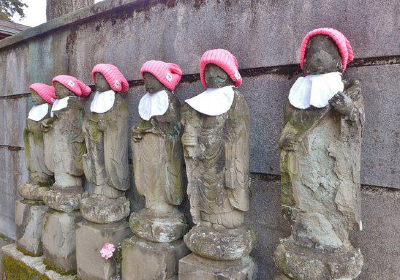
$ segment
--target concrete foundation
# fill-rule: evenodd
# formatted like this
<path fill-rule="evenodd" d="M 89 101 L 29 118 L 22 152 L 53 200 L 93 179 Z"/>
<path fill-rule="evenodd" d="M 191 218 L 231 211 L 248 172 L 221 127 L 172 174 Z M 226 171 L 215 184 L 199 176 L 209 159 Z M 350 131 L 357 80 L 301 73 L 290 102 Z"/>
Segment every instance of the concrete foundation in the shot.
<path fill-rule="evenodd" d="M 248 256 L 236 261 L 216 261 L 203 258 L 194 254 L 191 254 L 179 261 L 179 280 L 218 280 L 223 279 L 246 280 L 250 280 L 257 279 L 257 267 L 252 258 Z"/>
<path fill-rule="evenodd" d="M 78 211 L 68 213 L 60 212 L 52 210 L 48 210 L 44 216 L 42 241 L 43 243 L 43 247 L 44 263 L 50 268 L 63 273 L 75 274 L 77 266 L 76 265 L 76 254 L 75 250 L 76 248 L 75 231 L 76 223 L 82 219 Z"/>
<path fill-rule="evenodd" d="M 77 273 L 80 280 L 108 280 L 117 276 L 117 265 L 114 258 L 107 260 L 103 259 L 100 255 L 100 251 L 106 242 L 116 245 L 133 234 L 131 230 L 130 230 L 128 222 L 124 221 L 108 224 L 97 224 L 86 221 L 83 221 L 77 224 L 76 233 L 76 247 L 77 269 Z"/>
<path fill-rule="evenodd" d="M 123 264 L 122 265 L 122 276 L 124 280 L 162 280 L 177 279 L 179 260 L 190 253 L 182 239 L 177 240 L 169 243 L 159 243 L 148 241 L 135 236 L 125 240 L 122 245 Z"/>
<path fill-rule="evenodd" d="M 24 252 L 35 256 L 39 256 L 43 254 L 42 240 L 43 218 L 45 213 L 49 208 L 41 202 L 37 201 L 24 200 L 20 200 L 15 202 L 15 212 L 16 234 L 16 242 L 19 249 Z"/>

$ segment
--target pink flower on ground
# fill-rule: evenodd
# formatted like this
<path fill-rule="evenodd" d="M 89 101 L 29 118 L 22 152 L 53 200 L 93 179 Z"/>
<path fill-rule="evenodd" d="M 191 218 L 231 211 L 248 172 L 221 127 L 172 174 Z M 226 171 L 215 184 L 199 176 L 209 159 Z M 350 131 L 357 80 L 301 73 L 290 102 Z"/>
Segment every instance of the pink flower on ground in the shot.
<path fill-rule="evenodd" d="M 109 243 L 105 243 L 101 250 L 100 251 L 101 257 L 107 260 L 111 258 L 112 257 L 115 250 L 116 249 L 114 244 Z"/>

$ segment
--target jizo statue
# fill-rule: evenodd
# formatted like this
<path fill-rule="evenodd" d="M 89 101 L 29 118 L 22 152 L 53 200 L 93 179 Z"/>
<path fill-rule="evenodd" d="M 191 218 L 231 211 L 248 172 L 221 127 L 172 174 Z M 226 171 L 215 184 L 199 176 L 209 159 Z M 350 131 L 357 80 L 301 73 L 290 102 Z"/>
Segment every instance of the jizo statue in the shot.
<path fill-rule="evenodd" d="M 236 58 L 228 51 L 221 49 L 209 50 L 202 56 L 200 64 L 200 72 L 202 83 L 208 90 L 186 101 L 181 110 L 184 132 L 182 138 L 188 183 L 188 194 L 190 201 L 193 220 L 196 225 L 184 238 L 186 244 L 191 251 L 205 258 L 216 260 L 238 260 L 249 255 L 254 243 L 254 236 L 251 230 L 244 225 L 244 213 L 249 210 L 249 140 L 250 114 L 248 104 L 238 89 L 242 82 Z"/>
<path fill-rule="evenodd" d="M 127 217 L 130 212 L 130 206 L 129 202 L 125 197 L 125 192 L 129 187 L 130 174 L 129 173 L 128 150 L 128 142 L 129 132 L 128 123 L 129 111 L 128 106 L 121 94 L 129 89 L 129 84 L 118 68 L 110 64 L 97 64 L 92 71 L 92 77 L 96 87 L 96 93 L 90 107 L 90 112 L 85 115 L 83 126 L 83 130 L 86 142 L 87 152 L 83 157 L 83 162 L 84 172 L 87 179 L 94 187 L 93 193 L 90 197 L 82 199 L 80 209 L 83 217 L 88 220 L 97 223 L 107 223 L 119 221 Z"/>
<path fill-rule="evenodd" d="M 53 82 L 57 99 L 54 103 L 52 109 L 54 116 L 52 123 L 54 130 L 54 145 L 53 149 L 54 167 L 55 182 L 50 191 L 44 195 L 44 201 L 49 207 L 59 211 L 66 212 L 74 211 L 79 209 L 79 202 L 84 191 L 82 184 L 83 167 L 82 162 L 82 155 L 86 152 L 86 148 L 82 129 L 83 115 L 83 104 L 80 98 L 87 97 L 90 93 L 91 89 L 82 82 L 71 76 L 61 75 L 53 78 Z M 48 121 L 45 127 L 51 123 Z"/>
<path fill-rule="evenodd" d="M 53 176 L 54 166 L 52 160 L 52 154 L 53 134 L 51 129 L 42 126 L 42 122 L 47 122 L 50 118 L 51 105 L 56 97 L 54 87 L 45 84 L 35 83 L 30 86 L 30 89 L 33 106 L 29 113 L 24 134 L 24 138 L 25 154 L 29 176 L 28 182 L 19 186 L 18 191 L 23 198 L 31 200 L 42 200 L 44 192 L 47 191 L 54 181 Z"/>
<path fill-rule="evenodd" d="M 292 223 L 292 233 L 290 237 L 282 240 L 275 253 L 275 262 L 283 274 L 276 279 L 355 279 L 360 273 L 364 261 L 359 249 L 355 249 L 349 241 L 349 231 L 362 229 L 361 214 L 360 164 L 362 135 L 364 123 L 364 100 L 361 94 L 359 80 L 342 81 L 342 73 L 353 59 L 353 53 L 350 43 L 339 31 L 327 28 L 311 31 L 303 41 L 301 49 L 301 65 L 305 76 L 298 79 L 291 89 L 285 110 L 284 127 L 279 143 L 281 164 L 282 188 L 282 203 L 284 215 Z"/>
<path fill-rule="evenodd" d="M 131 213 L 130 226 L 136 235 L 147 240 L 155 242 L 171 242 L 180 238 L 187 232 L 187 226 L 185 217 L 177 208 L 183 200 L 184 192 L 182 179 L 183 165 L 183 156 L 181 142 L 181 131 L 180 102 L 173 92 L 181 78 L 182 72 L 178 65 L 161 61 L 152 60 L 145 63 L 140 71 L 145 81 L 145 86 L 147 93 L 141 100 L 139 104 L 139 114 L 141 119 L 138 125 L 132 129 L 132 143 L 135 184 L 139 194 L 146 197 L 146 208 L 137 213 Z"/>

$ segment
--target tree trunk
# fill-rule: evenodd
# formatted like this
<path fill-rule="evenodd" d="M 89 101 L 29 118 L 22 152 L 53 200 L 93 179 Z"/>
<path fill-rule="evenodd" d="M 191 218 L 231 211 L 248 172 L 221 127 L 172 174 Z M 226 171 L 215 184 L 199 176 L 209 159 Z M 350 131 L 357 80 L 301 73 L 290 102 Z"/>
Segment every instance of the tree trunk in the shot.
<path fill-rule="evenodd" d="M 47 7 L 46 11 L 47 21 L 54 19 L 74 11 L 87 6 L 90 5 L 94 4 L 94 0 L 47 0 Z"/>

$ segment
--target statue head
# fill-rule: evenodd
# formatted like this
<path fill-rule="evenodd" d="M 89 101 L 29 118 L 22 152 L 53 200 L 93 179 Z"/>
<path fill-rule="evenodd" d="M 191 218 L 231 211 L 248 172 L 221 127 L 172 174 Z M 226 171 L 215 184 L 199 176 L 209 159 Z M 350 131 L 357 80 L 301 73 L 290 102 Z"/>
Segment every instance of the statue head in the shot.
<path fill-rule="evenodd" d="M 230 77 L 223 69 L 216 65 L 210 63 L 205 66 L 204 73 L 205 82 L 208 88 L 220 88 L 222 87 L 234 85 L 234 82 Z"/>
<path fill-rule="evenodd" d="M 95 78 L 95 82 L 96 90 L 100 92 L 104 92 L 110 90 L 111 90 L 111 88 L 108 82 L 102 73 L 98 72 L 97 72 L 94 74 Z"/>
<path fill-rule="evenodd" d="M 56 97 L 57 99 L 61 99 L 70 96 L 75 96 L 75 94 L 74 92 L 70 90 L 62 84 L 58 82 L 54 82 L 54 85 Z"/>
<path fill-rule="evenodd" d="M 147 92 L 151 94 L 164 90 L 168 90 L 168 88 L 161 83 L 154 75 L 148 72 L 144 72 L 143 75 L 145 83 L 145 88 Z"/>
<path fill-rule="evenodd" d="M 32 101 L 32 103 L 35 105 L 41 105 L 47 103 L 35 90 L 31 89 L 30 90 Z"/>
<path fill-rule="evenodd" d="M 309 39 L 306 49 L 303 69 L 305 74 L 309 75 L 322 74 L 332 72 L 342 72 L 343 69 L 342 64 L 342 58 L 339 51 L 337 45 L 330 36 L 324 35 L 315 35 Z"/>

